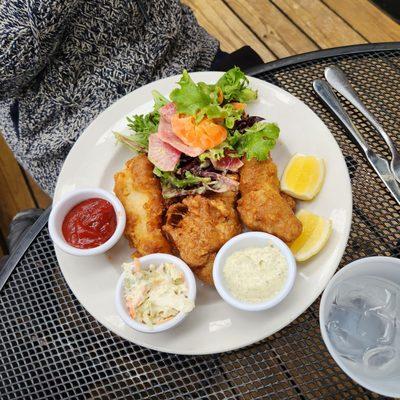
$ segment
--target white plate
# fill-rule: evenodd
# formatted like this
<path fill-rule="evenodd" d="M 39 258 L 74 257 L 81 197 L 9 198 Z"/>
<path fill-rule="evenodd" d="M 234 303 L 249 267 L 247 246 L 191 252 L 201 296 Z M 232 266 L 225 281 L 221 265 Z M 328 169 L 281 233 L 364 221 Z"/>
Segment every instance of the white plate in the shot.
<path fill-rule="evenodd" d="M 307 309 L 320 294 L 336 270 L 345 248 L 350 230 L 352 211 L 351 185 L 345 162 L 337 143 L 322 121 L 301 101 L 276 86 L 254 78 L 250 78 L 251 87 L 258 90 L 259 100 L 248 107 L 249 114 L 261 116 L 272 122 L 277 122 L 281 129 L 280 139 L 272 154 L 280 173 L 292 154 L 297 152 L 317 155 L 325 160 L 327 168 L 325 183 L 318 197 L 312 202 L 300 202 L 298 206 L 332 219 L 333 233 L 326 247 L 309 262 L 299 265 L 295 286 L 289 296 L 275 308 L 263 312 L 249 313 L 235 309 L 221 299 L 215 289 L 206 286 L 199 282 L 196 308 L 181 325 L 171 331 L 155 334 L 147 334 L 134 331 L 121 320 L 114 307 L 114 293 L 116 284 L 121 272 L 121 263 L 129 258 L 131 251 L 126 240 L 122 239 L 117 245 L 105 255 L 86 257 L 71 256 L 56 248 L 59 265 L 69 286 L 82 305 L 102 324 L 118 335 L 137 344 L 160 351 L 182 354 L 204 354 L 228 351 L 248 345 L 265 338 L 286 326 Z M 113 176 L 133 154 L 122 145 L 116 145 L 112 130 L 126 132 L 126 116 L 150 111 L 152 107 L 151 91 L 155 89 L 167 96 L 174 87 L 179 77 L 170 77 L 147 85 L 123 97 L 98 116 L 84 132 L 69 153 L 59 177 L 54 198 L 55 203 L 66 193 L 79 187 L 100 187 L 111 191 L 113 187 Z M 195 81 L 216 82 L 222 73 L 216 72 L 200 72 L 191 74 Z"/>

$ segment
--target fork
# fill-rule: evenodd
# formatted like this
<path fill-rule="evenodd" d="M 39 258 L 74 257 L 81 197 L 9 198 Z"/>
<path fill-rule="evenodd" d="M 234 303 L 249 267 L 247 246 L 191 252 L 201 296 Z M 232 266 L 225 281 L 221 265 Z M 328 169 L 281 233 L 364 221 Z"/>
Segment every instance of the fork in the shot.
<path fill-rule="evenodd" d="M 389 148 L 391 153 L 390 169 L 396 181 L 400 183 L 400 155 L 393 142 L 382 126 L 371 112 L 367 108 L 351 85 L 343 71 L 336 66 L 330 66 L 325 69 L 325 77 L 331 86 L 334 88 L 360 111 L 380 134 L 382 136 Z"/>

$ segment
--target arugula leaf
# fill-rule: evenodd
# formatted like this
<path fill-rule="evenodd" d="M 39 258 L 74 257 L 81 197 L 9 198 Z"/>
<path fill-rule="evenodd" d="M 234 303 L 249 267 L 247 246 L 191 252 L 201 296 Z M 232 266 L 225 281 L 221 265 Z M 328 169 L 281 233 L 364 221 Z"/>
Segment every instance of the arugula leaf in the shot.
<path fill-rule="evenodd" d="M 246 103 L 257 98 L 257 92 L 252 90 L 247 87 L 249 82 L 245 74 L 241 71 L 239 67 L 234 67 L 226 72 L 218 81 L 217 84 L 221 89 L 223 93 L 225 101 L 230 101 L 237 100 L 235 101 Z"/>
<path fill-rule="evenodd" d="M 157 132 L 158 128 L 159 120 L 159 113 L 152 112 L 144 115 L 135 115 L 131 118 L 127 117 L 128 126 L 134 133 L 130 136 L 131 140 L 135 142 L 140 146 L 146 149 L 148 148 L 148 139 L 151 134 Z"/>
<path fill-rule="evenodd" d="M 128 126 L 134 133 L 128 137 L 131 143 L 135 142 L 137 146 L 147 149 L 148 147 L 148 139 L 150 134 L 157 132 L 159 123 L 160 116 L 158 112 L 160 108 L 169 103 L 169 100 L 160 93 L 154 90 L 152 93 L 154 100 L 154 107 L 153 111 L 147 114 L 141 115 L 135 115 L 131 118 L 127 117 Z"/>
<path fill-rule="evenodd" d="M 169 185 L 173 186 L 177 188 L 184 188 L 202 183 L 207 183 L 211 181 L 211 179 L 207 177 L 199 177 L 194 175 L 189 171 L 185 171 L 185 178 L 178 178 L 173 172 L 169 172 L 161 171 L 159 168 L 155 167 L 153 172 L 156 176 L 160 178 L 160 179 L 164 185 Z"/>
<path fill-rule="evenodd" d="M 132 136 L 126 136 L 118 132 L 113 132 L 114 135 L 117 141 L 123 144 L 132 150 L 136 152 L 146 152 L 146 148 L 143 147 L 136 142 Z"/>
<path fill-rule="evenodd" d="M 236 148 L 239 154 L 246 155 L 246 159 L 256 158 L 259 162 L 267 159 L 270 151 L 274 147 L 279 136 L 279 127 L 274 123 L 257 122 L 251 127 L 246 129 L 244 134 L 236 134 L 233 136 L 236 141 Z"/>
<path fill-rule="evenodd" d="M 177 109 L 179 113 L 183 113 L 189 115 L 195 115 L 197 111 L 211 103 L 211 98 L 206 87 L 206 84 L 202 85 L 197 85 L 190 77 L 187 71 L 184 70 L 181 78 L 178 83 L 180 87 L 173 90 L 170 95 L 171 100 L 174 102 Z"/>
<path fill-rule="evenodd" d="M 157 112 L 158 114 L 159 109 L 164 106 L 170 102 L 167 98 L 157 91 L 153 89 L 152 93 L 154 101 L 154 112 Z"/>

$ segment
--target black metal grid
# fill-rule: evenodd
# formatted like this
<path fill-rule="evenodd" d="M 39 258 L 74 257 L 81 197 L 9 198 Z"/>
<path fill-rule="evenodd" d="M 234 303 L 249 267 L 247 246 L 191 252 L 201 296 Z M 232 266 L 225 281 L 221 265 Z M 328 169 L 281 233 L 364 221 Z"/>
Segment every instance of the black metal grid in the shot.
<path fill-rule="evenodd" d="M 318 325 L 318 301 L 289 326 L 266 340 L 238 351 L 209 356 L 183 356 L 164 354 L 137 346 L 118 337 L 99 324 L 86 312 L 72 294 L 62 277 L 46 227 L 36 238 L 23 257 L 0 295 L 0 398 L 5 399 L 197 399 L 356 399 L 380 398 L 351 381 L 336 365 L 323 344 Z M 354 199 L 353 223 L 348 245 L 341 266 L 361 257 L 375 255 L 400 256 L 400 209 L 352 142 L 314 95 L 311 84 L 314 78 L 322 77 L 324 66 L 336 64 L 343 68 L 362 97 L 400 146 L 400 44 L 374 48 L 346 48 L 322 53 L 323 59 L 318 59 L 318 53 L 276 62 L 257 70 L 255 76 L 278 85 L 304 101 L 321 117 L 335 136 L 345 156 L 351 175 Z M 370 145 L 381 154 L 388 157 L 388 151 L 381 138 L 369 127 L 364 118 L 345 102 L 347 109 Z"/>

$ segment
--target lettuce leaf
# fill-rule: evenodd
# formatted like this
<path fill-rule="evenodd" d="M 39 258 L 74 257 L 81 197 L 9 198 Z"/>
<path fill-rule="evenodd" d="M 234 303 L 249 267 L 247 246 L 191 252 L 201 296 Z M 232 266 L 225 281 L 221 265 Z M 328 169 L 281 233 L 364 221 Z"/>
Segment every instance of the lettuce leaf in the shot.
<path fill-rule="evenodd" d="M 243 114 L 244 110 L 239 110 L 234 108 L 232 104 L 227 104 L 223 106 L 216 104 L 210 104 L 199 111 L 196 115 L 195 121 L 198 123 L 202 120 L 204 116 L 206 116 L 211 119 L 220 118 L 224 119 L 224 121 L 226 128 L 231 129 L 233 128 L 236 121 L 241 119 Z"/>
<path fill-rule="evenodd" d="M 194 194 L 202 194 L 207 191 L 211 191 L 220 193 L 232 190 L 238 190 L 239 182 L 219 173 L 203 171 L 203 176 L 197 176 L 188 171 L 185 172 L 185 178 L 178 178 L 173 172 L 164 172 L 155 167 L 153 173 L 161 179 L 162 192 L 163 198 L 171 198 L 179 196 Z"/>
<path fill-rule="evenodd" d="M 200 162 L 204 162 L 206 159 L 215 160 L 219 160 L 225 156 L 225 150 L 231 150 L 233 149 L 229 144 L 227 141 L 225 141 L 219 145 L 218 146 L 208 150 L 203 153 L 198 157 L 200 161 Z"/>
<path fill-rule="evenodd" d="M 204 82 L 198 82 L 197 85 L 210 99 L 210 104 L 218 104 L 218 88 L 216 85 L 212 84 L 207 84 Z"/>
<path fill-rule="evenodd" d="M 257 98 L 257 92 L 252 90 L 247 87 L 249 82 L 243 71 L 241 71 L 239 67 L 234 67 L 226 72 L 218 81 L 216 85 L 220 87 L 223 93 L 225 101 L 236 101 L 246 103 Z"/>
<path fill-rule="evenodd" d="M 207 177 L 201 177 L 193 175 L 190 171 L 186 171 L 184 178 L 180 178 L 176 176 L 173 172 L 169 172 L 161 171 L 159 168 L 155 167 L 153 172 L 156 176 L 160 178 L 162 184 L 167 185 L 173 186 L 177 188 L 184 188 L 204 183 L 207 183 L 211 181 L 211 178 Z"/>
<path fill-rule="evenodd" d="M 233 146 L 234 146 L 240 155 L 245 155 L 248 160 L 255 158 L 259 161 L 267 160 L 269 152 L 273 149 L 279 136 L 280 131 L 278 125 L 274 123 L 258 122 L 251 127 L 246 129 L 243 134 L 236 134 L 232 136 L 231 142 L 235 142 Z"/>
<path fill-rule="evenodd" d="M 236 121 L 240 120 L 242 117 L 244 110 L 238 110 L 234 108 L 232 104 L 227 104 L 223 107 L 226 112 L 225 122 L 225 126 L 229 129 L 232 129 L 234 126 Z"/>
<path fill-rule="evenodd" d="M 154 112 L 157 113 L 158 113 L 159 109 L 164 106 L 170 102 L 167 98 L 157 91 L 153 89 L 152 93 L 154 101 Z"/>
<path fill-rule="evenodd" d="M 224 74 L 219 81 L 224 85 L 224 89 L 217 85 L 209 85 L 203 82 L 195 83 L 190 77 L 185 69 L 179 82 L 180 88 L 177 88 L 172 91 L 170 97 L 177 108 L 178 112 L 196 116 L 195 120 L 197 124 L 206 116 L 211 119 L 216 118 L 223 118 L 225 121 L 225 125 L 228 129 L 232 129 L 235 122 L 241 118 L 243 111 L 235 109 L 232 104 L 226 104 L 222 107 L 218 102 L 218 92 L 221 88 L 226 99 L 229 100 L 248 101 L 256 97 L 256 92 L 246 88 L 248 81 L 244 74 L 240 69 L 236 67 Z M 233 78 L 234 82 L 231 82 Z"/>
<path fill-rule="evenodd" d="M 209 85 L 204 84 L 198 85 L 193 81 L 186 70 L 184 70 L 181 78 L 178 83 L 180 87 L 173 90 L 170 95 L 171 101 L 173 101 L 179 113 L 183 113 L 189 115 L 195 115 L 198 111 L 204 107 L 208 106 L 211 102 L 211 98 L 209 94 L 210 93 L 208 87 Z"/>
<path fill-rule="evenodd" d="M 232 149 L 236 149 L 241 138 L 242 134 L 240 131 L 236 130 L 229 132 L 226 141 L 230 147 Z"/>

